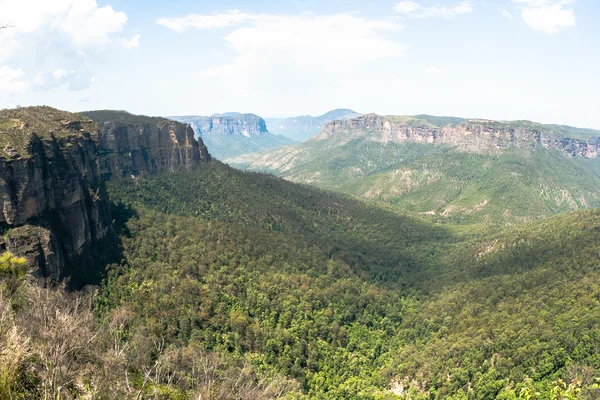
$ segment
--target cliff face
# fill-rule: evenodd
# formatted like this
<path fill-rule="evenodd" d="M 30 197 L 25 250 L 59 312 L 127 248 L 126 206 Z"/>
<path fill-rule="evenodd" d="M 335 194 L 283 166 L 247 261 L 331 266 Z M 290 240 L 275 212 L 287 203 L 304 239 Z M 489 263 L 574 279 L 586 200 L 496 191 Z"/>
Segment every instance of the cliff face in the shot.
<path fill-rule="evenodd" d="M 586 140 L 567 137 L 562 132 L 557 132 L 556 127 L 530 123 L 525 124 L 478 120 L 471 120 L 456 124 L 437 126 L 409 117 L 385 117 L 371 114 L 366 116 L 344 121 L 335 121 L 327 125 L 319 135 L 315 136 L 313 140 L 335 139 L 339 142 L 344 143 L 359 137 L 383 143 L 389 142 L 396 143 L 410 141 L 422 143 L 443 144 L 454 146 L 461 150 L 473 152 L 501 150 L 511 147 L 540 147 L 557 149 L 573 156 L 579 156 L 589 158 L 594 158 L 598 156 L 599 137 L 593 136 Z"/>
<path fill-rule="evenodd" d="M 191 125 L 197 137 L 205 143 L 212 155 L 219 159 L 223 159 L 242 154 L 255 152 L 286 145 L 293 144 L 292 140 L 280 135 L 274 135 L 268 131 L 264 120 L 258 116 L 253 114 L 227 113 L 217 114 L 209 117 L 201 116 L 193 116 L 171 117 L 176 120 Z"/>
<path fill-rule="evenodd" d="M 135 176 L 141 173 L 172 172 L 183 169 L 191 169 L 200 163 L 210 161 L 210 156 L 202 141 L 195 140 L 192 128 L 188 125 L 170 121 L 159 125 L 151 124 L 128 124 L 109 122 L 102 124 L 99 132 L 100 158 L 100 165 L 103 173 L 107 176 L 115 175 L 122 177 Z"/>
<path fill-rule="evenodd" d="M 112 222 L 109 198 L 104 185 L 105 179 L 113 176 L 128 177 L 132 175 L 189 169 L 211 158 L 202 142 L 196 141 L 190 126 L 166 120 L 121 122 L 121 113 L 114 114 L 116 122 L 103 121 L 99 124 L 87 118 L 45 107 L 21 109 L 0 111 L 0 166 L 0 227 L 4 234 L 0 239 L 0 249 L 8 249 L 27 258 L 35 276 L 58 279 L 75 274 L 83 275 L 82 271 L 99 256 L 97 246 L 110 235 Z"/>
<path fill-rule="evenodd" d="M 265 121 L 259 116 L 252 114 L 227 114 L 208 117 L 190 117 L 187 121 L 184 116 L 181 121 L 189 123 L 191 125 L 198 136 L 203 137 L 214 135 L 239 135 L 247 137 L 259 136 L 265 133 L 268 133 Z"/>
<path fill-rule="evenodd" d="M 34 272 L 38 276 L 45 276 L 57 279 L 64 276 L 66 261 L 75 256 L 82 256 L 95 243 L 107 236 L 112 222 L 109 201 L 99 172 L 97 144 L 88 132 L 59 139 L 55 137 L 41 138 L 35 134 L 31 134 L 28 155 L 12 159 L 0 159 L 0 201 L 2 205 L 0 221 L 5 227 L 10 228 L 4 240 L 5 246 L 18 254 L 25 255 L 36 268 Z"/>

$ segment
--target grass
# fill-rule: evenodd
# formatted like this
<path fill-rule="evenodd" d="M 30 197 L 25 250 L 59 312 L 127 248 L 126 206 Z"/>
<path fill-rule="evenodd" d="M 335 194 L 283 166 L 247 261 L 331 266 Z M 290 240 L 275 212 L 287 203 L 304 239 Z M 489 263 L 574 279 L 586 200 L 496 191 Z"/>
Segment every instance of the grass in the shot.
<path fill-rule="evenodd" d="M 125 124 L 146 124 L 161 125 L 169 122 L 168 119 L 160 117 L 152 117 L 140 115 L 135 115 L 125 111 L 113 110 L 98 110 L 83 112 L 80 114 L 90 118 L 100 124 L 111 122 Z"/>
<path fill-rule="evenodd" d="M 9 157 L 14 157 L 16 153 L 22 156 L 27 156 L 29 151 L 29 145 L 32 134 L 45 138 L 52 137 L 61 138 L 85 132 L 95 135 L 97 131 L 97 125 L 88 118 L 76 114 L 58 110 L 45 106 L 0 110 L 0 156 Z"/>

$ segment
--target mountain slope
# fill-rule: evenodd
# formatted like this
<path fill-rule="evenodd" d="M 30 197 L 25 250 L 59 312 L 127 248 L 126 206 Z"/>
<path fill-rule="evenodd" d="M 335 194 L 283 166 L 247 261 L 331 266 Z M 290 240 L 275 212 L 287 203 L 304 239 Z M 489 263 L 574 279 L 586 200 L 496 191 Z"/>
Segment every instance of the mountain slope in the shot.
<path fill-rule="evenodd" d="M 348 109 L 337 109 L 328 112 L 320 116 L 315 117 L 311 116 L 303 116 L 287 118 L 269 118 L 265 120 L 268 128 L 271 132 L 285 136 L 295 141 L 300 142 L 305 141 L 317 133 L 328 123 L 337 120 L 344 120 L 354 118 L 360 116 L 360 114 Z"/>
<path fill-rule="evenodd" d="M 113 120 L 94 117 L 109 130 L 80 128 L 97 124 L 76 115 L 43 108 L 43 116 L 22 125 L 23 116 L 1 120 L 12 144 L 3 157 L 3 162 L 31 162 L 43 170 L 30 176 L 50 177 L 44 185 L 71 177 L 52 174 L 53 169 L 70 168 L 69 160 L 82 156 L 90 166 L 74 180 L 99 201 L 112 200 L 111 229 L 120 235 L 112 247 L 97 249 L 103 259 L 119 261 L 108 265 L 101 287 L 74 294 L 32 286 L 26 276 L 25 261 L 5 252 L 0 259 L 0 373 L 0 398 L 80 398 L 179 399 L 188 398 L 385 399 L 591 399 L 600 397 L 594 379 L 600 372 L 600 282 L 597 271 L 600 260 L 600 211 L 572 212 L 516 227 L 482 230 L 438 224 L 379 205 L 259 173 L 242 172 L 215 161 L 199 163 L 192 168 L 168 168 L 153 158 L 163 169 L 131 177 L 96 173 L 99 158 L 90 152 L 97 148 L 107 151 L 113 138 L 146 155 L 181 155 L 191 146 L 200 154 L 199 144 L 189 146 L 177 132 L 190 132 L 190 127 L 118 113 Z M 393 143 L 410 162 L 430 158 L 428 166 L 438 162 L 457 180 L 464 165 L 472 165 L 472 180 L 483 180 L 474 172 L 492 165 L 487 190 L 513 196 L 514 187 L 493 179 L 504 164 L 531 172 L 524 159 L 550 167 L 543 159 L 584 162 L 583 167 L 593 168 L 595 159 L 567 156 L 560 147 L 529 146 L 523 143 L 494 153 L 407 142 Z M 30 135 L 29 129 L 40 131 L 42 144 L 57 150 L 46 158 L 28 144 L 16 156 L 19 140 Z M 574 176 L 569 163 L 556 166 L 543 174 Z M 68 218 L 57 233 L 66 236 L 81 230 Z M 132 146 L 154 137 L 165 146 L 158 149 Z M 11 166 L 2 166 L 5 188 L 10 188 Z M 11 239 L 16 227 L 4 227 L 2 240 Z M 87 154 L 74 139 L 92 141 Z M 526 187 L 539 178 L 535 174 L 522 180 Z M 105 191 L 91 186 L 109 178 Z M 51 210 L 41 218 L 60 216 L 60 210 Z M 469 157 L 451 165 L 456 153 Z M 19 250 L 29 244 L 11 244 Z M 44 132 L 40 126 L 56 126 Z M 25 222 L 40 223 L 39 217 Z"/>
<path fill-rule="evenodd" d="M 420 278 L 431 285 L 429 297 L 406 315 L 396 344 L 397 352 L 389 374 L 395 375 L 396 388 L 414 399 L 445 398 L 510 399 L 524 398 L 551 399 L 569 398 L 557 395 L 554 382 L 560 377 L 571 386 L 572 399 L 594 399 L 600 397 L 600 390 L 592 385 L 600 370 L 600 361 L 597 355 L 600 348 L 600 332 L 597 328 L 600 317 L 600 282 L 597 277 L 600 249 L 597 241 L 600 230 L 600 212 L 596 210 L 559 215 L 540 222 L 462 243 L 439 260 L 443 268 L 430 271 Z M 578 394 L 574 393 L 581 384 L 585 388 Z"/>
<path fill-rule="evenodd" d="M 597 131 L 557 126 L 548 126 L 526 122 L 502 122 L 440 118 L 427 116 L 405 117 L 367 116 L 353 120 L 333 122 L 312 139 L 304 143 L 258 154 L 247 155 L 225 160 L 233 166 L 273 173 L 291 181 L 310 184 L 389 204 L 399 209 L 414 211 L 438 219 L 465 222 L 509 223 L 529 221 L 563 211 L 600 206 L 600 184 Z M 566 136 L 590 136 L 585 140 Z"/>
<path fill-rule="evenodd" d="M 152 331 L 144 333 L 148 339 L 162 338 L 169 345 L 194 341 L 205 350 L 247 357 L 258 370 L 272 368 L 299 383 L 307 398 L 351 398 L 360 392 L 365 399 L 385 395 L 387 383 L 380 370 L 390 355 L 384 351 L 385 357 L 374 356 L 372 348 L 386 348 L 386 331 L 399 326 L 406 301 L 399 290 L 401 276 L 428 264 L 421 244 L 437 243 L 450 238 L 447 230 L 416 218 L 402 216 L 347 197 L 293 184 L 267 175 L 244 173 L 214 162 L 188 173 L 110 182 L 109 191 L 114 200 L 132 208 L 137 216 L 128 220 L 124 246 L 127 268 L 110 278 L 101 298 L 105 307 L 129 310 L 135 317 L 129 336 L 146 326 L 153 326 Z"/>
<path fill-rule="evenodd" d="M 126 177 L 192 168 L 211 159 L 202 141 L 196 141 L 190 126 L 163 119 L 137 116 L 121 111 L 99 111 L 87 113 L 92 118 L 47 107 L 25 107 L 11 110 L 0 110 L 0 222 L 0 248 L 6 248 L 27 258 L 33 275 L 42 278 L 79 280 L 89 282 L 97 271 L 92 271 L 103 252 L 100 248 L 110 240 L 112 219 L 109 199 L 105 190 L 105 179 L 112 176 Z"/>
<path fill-rule="evenodd" d="M 444 398 L 513 399 L 528 392 L 540 399 L 559 399 L 551 393 L 560 378 L 584 387 L 581 398 L 598 398 L 592 382 L 599 371 L 600 284 L 598 278 L 600 215 L 597 211 L 569 213 L 521 227 L 483 234 L 455 230 L 345 196 L 289 182 L 264 174 L 241 172 L 214 161 L 188 171 L 110 180 L 107 189 L 114 203 L 114 228 L 121 236 L 121 262 L 107 266 L 108 274 L 99 292 L 85 299 L 18 286 L 25 283 L 6 278 L 0 259 L 0 309 L 8 318 L 0 319 L 0 341 L 5 354 L 17 354 L 23 342 L 30 357 L 0 357 L 12 393 L 27 399 L 64 391 L 72 397 L 171 398 L 342 399 L 440 399 Z M 94 314 L 84 305 L 93 300 Z M 47 382 L 38 388 L 30 382 Z"/>
<path fill-rule="evenodd" d="M 268 365 L 299 382 L 309 398 L 395 398 L 393 392 L 414 399 L 472 395 L 476 399 L 515 398 L 522 388 L 541 393 L 540 398 L 550 398 L 557 379 L 580 379 L 590 391 L 593 377 L 600 367 L 595 354 L 600 345 L 600 336 L 594 327 L 600 322 L 597 273 L 600 214 L 596 211 L 565 214 L 537 223 L 490 234 L 462 236 L 440 227 L 395 214 L 345 197 L 289 183 L 265 175 L 242 173 L 213 162 L 190 174 L 156 176 L 133 184 L 115 181 L 110 194 L 139 209 L 139 217 L 128 223 L 130 239 L 124 241 L 131 270 L 106 287 L 108 304 L 120 304 L 142 316 L 137 324 L 148 325 L 158 314 L 163 324 L 154 335 L 181 339 L 189 334 L 213 350 L 255 355 L 255 363 Z M 139 294 L 120 294 L 132 287 L 153 288 Z"/>
<path fill-rule="evenodd" d="M 269 133 L 264 120 L 257 115 L 236 113 L 215 114 L 209 117 L 193 116 L 170 117 L 171 119 L 192 125 L 197 137 L 201 137 L 212 155 L 220 159 L 282 146 L 294 143 L 294 141 L 280 135 Z"/>

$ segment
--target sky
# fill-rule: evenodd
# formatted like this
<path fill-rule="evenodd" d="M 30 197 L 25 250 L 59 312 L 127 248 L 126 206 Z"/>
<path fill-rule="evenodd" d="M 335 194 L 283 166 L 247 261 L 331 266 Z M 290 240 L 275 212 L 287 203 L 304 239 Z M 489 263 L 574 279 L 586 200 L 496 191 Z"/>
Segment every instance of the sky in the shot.
<path fill-rule="evenodd" d="M 146 115 L 204 115 L 234 111 L 255 113 L 264 117 L 319 115 L 336 108 L 350 108 L 358 112 L 391 115 L 425 114 L 506 120 L 522 119 L 600 129 L 600 2 L 596 0 L 266 0 L 258 1 L 226 0 L 0 0 L 0 36 L 0 108 L 43 104 L 66 110 L 119 109 Z"/>

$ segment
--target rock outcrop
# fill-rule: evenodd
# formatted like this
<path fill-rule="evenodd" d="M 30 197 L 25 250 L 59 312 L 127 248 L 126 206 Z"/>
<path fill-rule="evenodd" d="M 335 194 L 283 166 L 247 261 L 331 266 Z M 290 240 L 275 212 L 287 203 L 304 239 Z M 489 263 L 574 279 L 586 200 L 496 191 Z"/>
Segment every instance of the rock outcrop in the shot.
<path fill-rule="evenodd" d="M 110 236 L 112 222 L 110 202 L 105 187 L 106 178 L 190 169 L 211 158 L 202 142 L 194 139 L 194 133 L 190 126 L 162 119 L 146 119 L 125 114 L 137 120 L 127 123 L 122 121 L 123 113 L 106 114 L 115 116 L 115 121 L 94 121 L 76 114 L 66 113 L 46 107 L 34 107 L 21 109 L 0 111 L 0 168 L 0 228 L 3 233 L 0 243 L 0 249 L 8 249 L 28 259 L 34 276 L 61 279 L 88 267 L 98 255 L 97 246 Z"/>
<path fill-rule="evenodd" d="M 64 274 L 66 260 L 74 256 L 82 256 L 90 247 L 108 234 L 112 223 L 109 200 L 99 171 L 97 143 L 89 132 L 82 133 L 74 132 L 73 136 L 61 138 L 51 137 L 41 137 L 32 132 L 27 156 L 10 159 L 0 159 L 0 201 L 2 205 L 0 221 L 8 230 L 5 241 L 7 247 L 19 254 L 25 250 L 32 264 L 37 266 L 35 273 L 39 276 L 47 276 L 58 279 Z"/>
<path fill-rule="evenodd" d="M 100 158 L 101 171 L 108 177 L 113 176 L 127 177 L 147 173 L 151 174 L 159 172 L 174 172 L 180 170 L 188 170 L 203 162 L 210 162 L 210 156 L 202 141 L 197 141 L 194 137 L 194 130 L 188 125 L 166 120 L 163 124 L 130 124 L 107 122 L 101 124 L 99 136 Z"/>
<path fill-rule="evenodd" d="M 247 137 L 259 136 L 268 132 L 265 121 L 260 117 L 254 114 L 227 113 L 220 115 L 219 114 L 207 117 L 194 116 L 188 117 L 176 117 L 178 121 L 184 122 L 190 124 L 194 130 L 197 136 L 202 137 L 213 135 L 228 135 L 232 136 L 239 135 Z"/>
<path fill-rule="evenodd" d="M 465 151 L 474 152 L 502 150 L 511 147 L 526 147 L 531 148 L 540 147 L 557 149 L 569 155 L 590 158 L 596 158 L 598 154 L 599 136 L 591 136 L 594 132 L 590 130 L 590 137 L 586 140 L 568 137 L 555 126 L 549 126 L 531 123 L 505 122 L 481 120 L 467 120 L 458 124 L 436 125 L 431 124 L 417 118 L 405 117 L 386 117 L 372 114 L 345 121 L 334 121 L 327 125 L 313 140 L 322 140 L 335 139 L 336 144 L 350 141 L 359 137 L 383 143 L 398 143 L 408 141 L 436 144 L 446 144 Z"/>
<path fill-rule="evenodd" d="M 265 121 L 260 117 L 254 114 L 227 113 L 210 116 L 190 116 L 172 117 L 173 119 L 191 125 L 197 137 L 202 139 L 213 156 L 222 159 L 242 154 L 254 152 L 291 144 L 294 142 L 283 136 L 270 133 L 267 129 Z"/>

